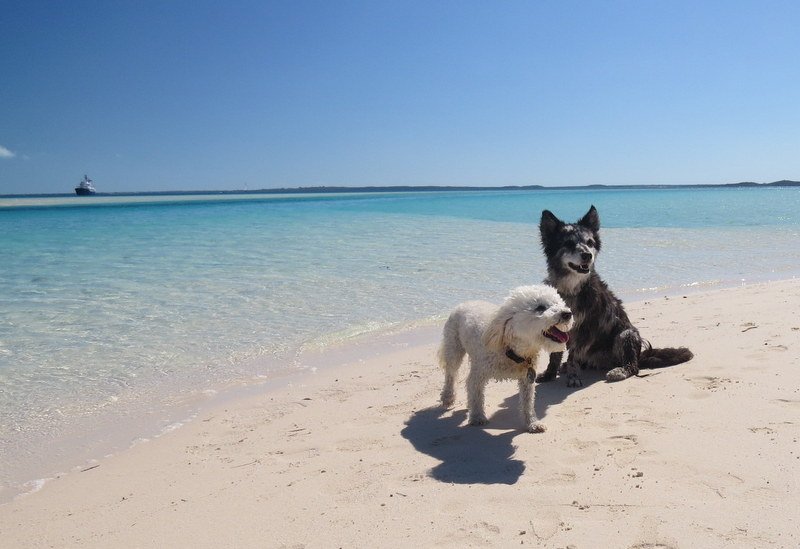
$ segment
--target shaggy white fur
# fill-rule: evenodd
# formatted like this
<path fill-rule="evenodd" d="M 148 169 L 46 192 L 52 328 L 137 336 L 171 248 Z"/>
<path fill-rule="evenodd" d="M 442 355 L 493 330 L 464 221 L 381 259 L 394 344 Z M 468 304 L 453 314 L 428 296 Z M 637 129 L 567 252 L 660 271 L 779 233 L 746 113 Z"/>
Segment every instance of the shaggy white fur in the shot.
<path fill-rule="evenodd" d="M 484 397 L 485 387 L 489 380 L 518 380 L 520 408 L 524 428 L 530 432 L 542 432 L 546 427 L 538 420 L 534 407 L 534 384 L 536 359 L 539 352 L 543 350 L 549 353 L 564 351 L 569 337 L 567 333 L 573 324 L 572 313 L 554 288 L 544 285 L 521 286 L 513 290 L 500 307 L 483 301 L 468 301 L 457 306 L 445 323 L 442 342 L 438 352 L 439 361 L 445 372 L 445 381 L 441 396 L 442 404 L 448 408 L 454 404 L 456 376 L 465 354 L 470 358 L 470 370 L 467 377 L 467 392 L 469 420 L 470 425 L 482 425 L 488 422 L 484 409 Z"/>

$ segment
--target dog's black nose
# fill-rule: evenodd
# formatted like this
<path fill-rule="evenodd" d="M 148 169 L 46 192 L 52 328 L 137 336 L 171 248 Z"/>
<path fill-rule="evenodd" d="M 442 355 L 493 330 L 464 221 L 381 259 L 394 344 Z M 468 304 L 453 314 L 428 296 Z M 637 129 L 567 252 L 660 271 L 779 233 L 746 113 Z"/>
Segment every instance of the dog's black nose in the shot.
<path fill-rule="evenodd" d="M 587 262 L 591 261 L 592 257 L 592 254 L 588 252 L 584 252 L 582 253 L 581 254 L 581 259 L 586 262 Z"/>
<path fill-rule="evenodd" d="M 571 311 L 565 311 L 561 313 L 561 316 L 563 320 L 567 320 L 571 319 L 573 315 L 572 315 Z"/>

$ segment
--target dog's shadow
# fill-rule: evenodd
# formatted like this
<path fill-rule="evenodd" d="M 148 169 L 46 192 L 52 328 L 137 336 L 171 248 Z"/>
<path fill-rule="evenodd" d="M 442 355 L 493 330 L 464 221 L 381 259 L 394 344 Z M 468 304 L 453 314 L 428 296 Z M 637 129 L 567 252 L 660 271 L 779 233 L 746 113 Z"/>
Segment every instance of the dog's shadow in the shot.
<path fill-rule="evenodd" d="M 516 394 L 504 400 L 500 408 L 491 416 L 488 428 L 465 425 L 467 410 L 457 410 L 451 413 L 440 405 L 417 411 L 410 417 L 400 434 L 419 451 L 437 459 L 442 462 L 430 470 L 429 476 L 439 481 L 458 484 L 515 484 L 527 469 L 525 463 L 514 457 L 515 451 L 512 440 L 517 436 L 535 436 L 519 429 L 519 400 Z M 582 388 L 568 388 L 560 377 L 555 380 L 537 385 L 535 406 L 538 418 L 545 419 L 550 407 L 562 403 L 569 395 Z M 603 373 L 586 371 L 582 374 L 583 388 L 603 379 Z M 499 434 L 492 434 L 491 430 L 502 430 Z"/>
<path fill-rule="evenodd" d="M 417 450 L 440 460 L 440 464 L 431 469 L 429 476 L 439 481 L 460 484 L 513 484 L 517 482 L 525 470 L 525 462 L 512 458 L 515 451 L 511 441 L 522 431 L 505 431 L 497 435 L 492 434 L 484 428 L 464 425 L 467 410 L 457 410 L 451 414 L 441 406 L 437 406 L 417 411 L 410 417 L 401 433 Z M 495 427 L 507 424 L 505 420 L 498 418 L 500 412 L 491 419 L 491 424 Z"/>

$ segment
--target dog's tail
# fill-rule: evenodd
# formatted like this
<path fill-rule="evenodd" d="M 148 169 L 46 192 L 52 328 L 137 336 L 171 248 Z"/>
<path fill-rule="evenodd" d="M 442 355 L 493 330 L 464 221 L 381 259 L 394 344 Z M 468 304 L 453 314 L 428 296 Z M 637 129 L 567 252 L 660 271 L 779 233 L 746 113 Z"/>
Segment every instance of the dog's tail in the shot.
<path fill-rule="evenodd" d="M 656 349 L 651 347 L 647 342 L 645 347 L 642 351 L 639 361 L 639 367 L 647 369 L 667 367 L 683 363 L 692 359 L 694 355 L 689 349 L 684 347 L 676 348 L 664 348 Z"/>
<path fill-rule="evenodd" d="M 466 351 L 459 336 L 457 319 L 453 315 L 448 320 L 445 325 L 443 332 L 443 337 L 437 355 L 440 366 L 447 372 L 455 374 L 458 370 L 465 355 Z"/>
<path fill-rule="evenodd" d="M 441 396 L 441 402 L 445 408 L 450 408 L 453 404 L 455 400 L 455 384 L 458 371 L 466 352 L 458 333 L 458 320 L 454 313 L 447 321 L 444 328 L 442 341 L 437 353 L 439 363 L 445 373 L 445 380 Z"/>

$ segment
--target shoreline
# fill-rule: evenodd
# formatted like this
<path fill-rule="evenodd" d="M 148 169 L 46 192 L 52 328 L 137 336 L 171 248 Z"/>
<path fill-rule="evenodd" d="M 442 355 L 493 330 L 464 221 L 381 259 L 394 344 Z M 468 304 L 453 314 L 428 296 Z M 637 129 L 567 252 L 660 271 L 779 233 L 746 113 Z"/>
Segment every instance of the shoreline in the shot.
<path fill-rule="evenodd" d="M 28 470 L 49 471 L 43 475 L 30 474 L 15 475 L 10 484 L 0 486 L 0 506 L 35 493 L 51 482 L 94 466 L 98 463 L 144 444 L 148 444 L 168 434 L 192 424 L 204 412 L 305 382 L 323 372 L 377 357 L 385 353 L 425 345 L 439 338 L 442 323 L 429 319 L 379 331 L 358 334 L 338 343 L 314 345 L 298 354 L 292 365 L 286 364 L 273 368 L 269 377 L 260 376 L 230 380 L 222 385 L 168 396 L 172 403 L 168 408 L 154 409 L 147 415 L 139 414 L 132 418 L 121 417 L 118 411 L 112 416 L 91 417 L 80 426 L 92 425 L 88 433 L 73 429 L 49 442 L 48 455 L 52 455 L 53 445 L 66 455 L 57 459 L 52 457 Z"/>
<path fill-rule="evenodd" d="M 275 368 L 269 378 L 259 377 L 234 380 L 210 389 L 197 390 L 171 396 L 173 403 L 169 408 L 117 423 L 105 417 L 90 418 L 94 427 L 87 436 L 84 432 L 73 432 L 57 439 L 59 448 L 70 447 L 62 458 L 38 465 L 34 470 L 51 471 L 42 475 L 17 475 L 9 485 L 0 486 L 0 506 L 21 497 L 25 497 L 40 490 L 52 481 L 94 466 L 99 462 L 161 437 L 191 424 L 206 411 L 247 399 L 308 382 L 321 373 L 380 357 L 386 353 L 428 345 L 437 345 L 446 314 L 440 319 L 429 318 L 374 332 L 361 333 L 331 345 L 326 344 L 312 345 L 297 355 L 293 364 Z M 618 294 L 628 308 L 656 300 L 792 281 L 796 278 L 773 278 L 774 272 L 749 280 L 712 281 L 706 284 L 689 284 L 678 287 L 644 289 L 637 292 Z"/>
<path fill-rule="evenodd" d="M 92 547 L 183 546 L 255 546 L 282 547 L 358 546 L 364 538 L 407 546 L 504 546 L 533 543 L 546 548 L 613 546 L 791 547 L 800 542 L 800 535 L 790 516 L 800 500 L 795 472 L 800 458 L 796 445 L 800 425 L 793 418 L 800 406 L 800 328 L 792 304 L 800 300 L 800 280 L 792 279 L 625 303 L 630 317 L 645 337 L 657 347 L 686 345 L 696 353 L 694 361 L 613 384 L 591 376 L 581 390 L 566 389 L 563 380 L 537 386 L 537 407 L 550 429 L 539 436 L 517 430 L 513 383 L 492 383 L 486 394 L 490 423 L 485 429 L 464 427 L 464 385 L 451 412 L 436 409 L 441 380 L 434 356 L 438 338 L 383 346 L 383 351 L 334 367 L 325 367 L 293 383 L 203 409 L 192 423 L 46 483 L 39 491 L 0 506 L 0 530 L 14 547 L 72 546 Z"/>

